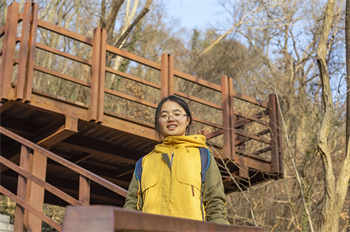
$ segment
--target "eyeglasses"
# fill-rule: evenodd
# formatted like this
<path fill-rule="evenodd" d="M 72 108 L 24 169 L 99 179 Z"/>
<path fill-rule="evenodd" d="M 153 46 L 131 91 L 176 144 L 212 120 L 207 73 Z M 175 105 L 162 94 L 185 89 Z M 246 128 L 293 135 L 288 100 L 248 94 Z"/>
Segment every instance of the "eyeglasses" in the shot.
<path fill-rule="evenodd" d="M 172 118 L 174 118 L 172 119 L 178 121 L 182 119 L 184 117 L 189 115 L 186 114 L 176 113 L 172 115 L 165 114 L 161 114 L 159 117 L 159 121 L 161 122 L 165 122 L 169 120 L 171 116 Z"/>

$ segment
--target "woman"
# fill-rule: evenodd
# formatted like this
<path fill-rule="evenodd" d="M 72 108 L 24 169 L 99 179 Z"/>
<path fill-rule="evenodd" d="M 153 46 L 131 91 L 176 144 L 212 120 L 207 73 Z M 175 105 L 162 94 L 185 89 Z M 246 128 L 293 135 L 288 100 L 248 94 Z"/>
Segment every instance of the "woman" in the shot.
<path fill-rule="evenodd" d="M 129 187 L 124 208 L 140 210 L 144 212 L 213 222 L 226 224 L 226 199 L 220 173 L 212 153 L 210 156 L 206 172 L 201 176 L 203 162 L 201 150 L 207 150 L 205 136 L 201 135 L 185 135 L 191 125 L 192 119 L 191 113 L 187 104 L 180 98 L 176 96 L 170 96 L 161 100 L 156 110 L 155 117 L 155 127 L 158 134 L 164 138 L 162 143 L 155 146 L 155 149 L 138 161 L 134 174 Z M 203 183 L 201 178 L 205 178 Z"/>

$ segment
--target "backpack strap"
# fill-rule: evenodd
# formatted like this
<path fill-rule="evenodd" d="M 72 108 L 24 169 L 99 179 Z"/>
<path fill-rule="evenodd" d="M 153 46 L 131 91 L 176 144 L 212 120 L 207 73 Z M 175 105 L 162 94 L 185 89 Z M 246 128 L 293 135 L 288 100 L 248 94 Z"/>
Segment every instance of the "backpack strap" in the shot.
<path fill-rule="evenodd" d="M 142 165 L 142 161 L 144 157 L 145 156 L 141 157 L 136 163 L 135 170 L 135 175 L 138 181 L 141 182 L 142 171 L 143 169 Z"/>
<path fill-rule="evenodd" d="M 142 169 L 143 169 L 142 165 L 142 161 L 144 157 L 145 156 L 141 157 L 136 163 L 135 168 L 135 176 L 138 181 L 139 187 L 138 191 L 137 192 L 137 202 L 136 206 L 137 210 L 141 210 L 139 203 L 140 202 L 141 192 L 142 192 L 141 189 L 141 183 Z"/>
<path fill-rule="evenodd" d="M 201 162 L 201 180 L 203 184 L 205 182 L 206 174 L 207 171 L 209 167 L 210 163 L 210 153 L 208 148 L 203 147 L 199 147 Z"/>

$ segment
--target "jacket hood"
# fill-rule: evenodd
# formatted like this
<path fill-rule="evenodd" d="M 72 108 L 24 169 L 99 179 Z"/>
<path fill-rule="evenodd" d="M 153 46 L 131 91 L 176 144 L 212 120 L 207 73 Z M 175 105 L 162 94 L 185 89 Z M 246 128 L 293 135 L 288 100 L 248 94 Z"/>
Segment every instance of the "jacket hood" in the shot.
<path fill-rule="evenodd" d="M 189 135 L 187 136 L 169 136 L 164 139 L 162 144 L 160 144 L 156 145 L 155 150 L 157 152 L 163 153 L 164 149 L 165 148 L 169 148 L 170 146 L 187 147 L 203 147 L 208 148 L 206 145 L 206 139 L 204 135 Z"/>

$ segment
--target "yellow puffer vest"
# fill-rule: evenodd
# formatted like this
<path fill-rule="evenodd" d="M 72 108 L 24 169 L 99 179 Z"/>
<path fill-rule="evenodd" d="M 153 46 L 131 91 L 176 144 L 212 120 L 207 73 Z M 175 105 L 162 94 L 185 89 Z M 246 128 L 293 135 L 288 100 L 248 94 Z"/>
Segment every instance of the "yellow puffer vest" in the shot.
<path fill-rule="evenodd" d="M 205 143 L 205 137 L 201 135 L 194 135 L 190 136 L 170 136 L 164 139 L 163 143 L 156 146 L 154 150 L 143 158 L 142 163 L 143 169 L 141 179 L 141 187 L 143 202 L 142 212 L 172 216 L 200 220 L 202 220 L 201 189 L 201 164 L 200 153 L 198 147 L 207 147 Z"/>

